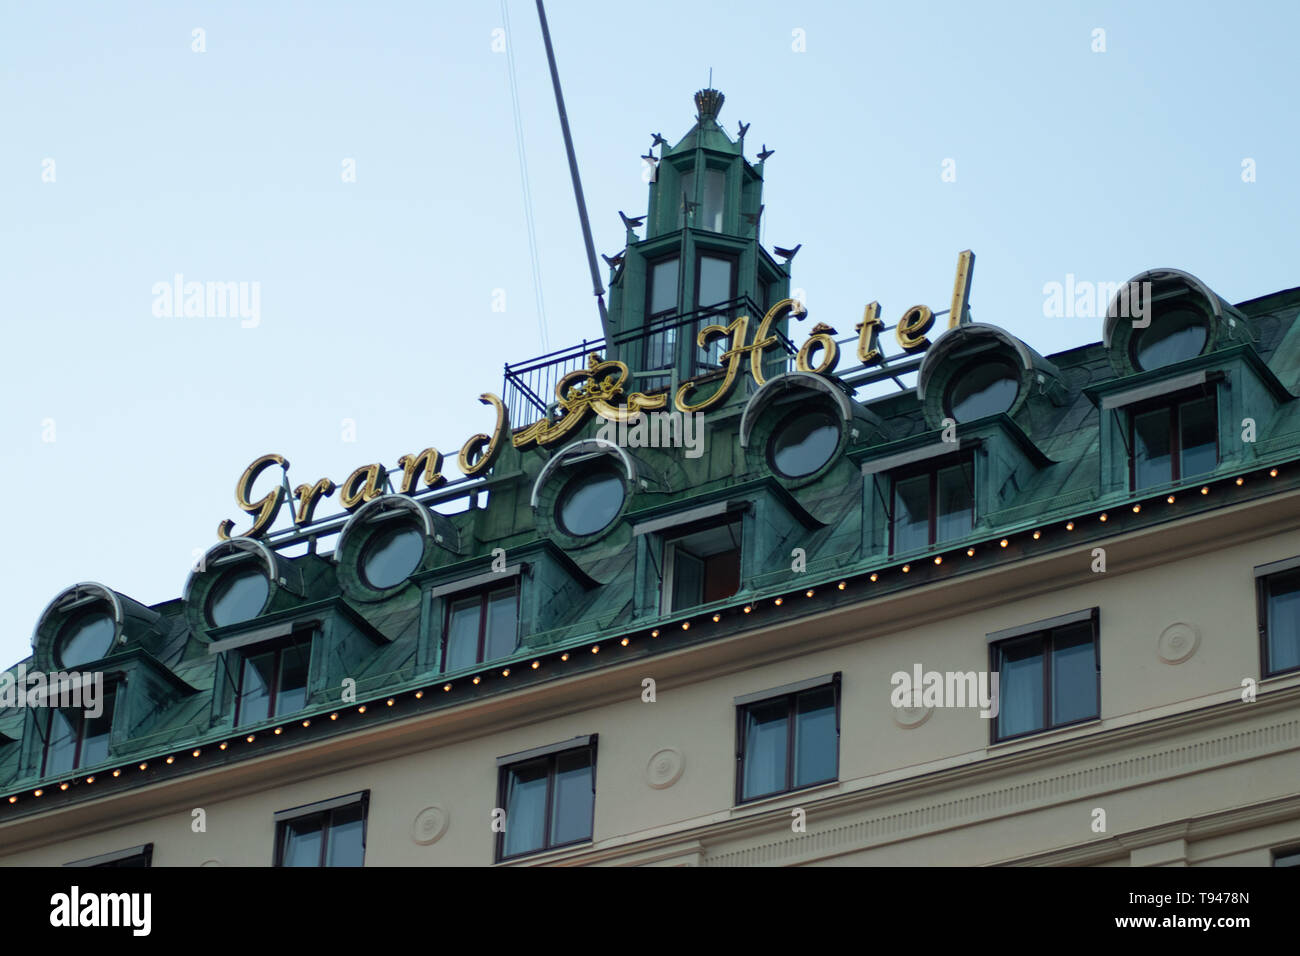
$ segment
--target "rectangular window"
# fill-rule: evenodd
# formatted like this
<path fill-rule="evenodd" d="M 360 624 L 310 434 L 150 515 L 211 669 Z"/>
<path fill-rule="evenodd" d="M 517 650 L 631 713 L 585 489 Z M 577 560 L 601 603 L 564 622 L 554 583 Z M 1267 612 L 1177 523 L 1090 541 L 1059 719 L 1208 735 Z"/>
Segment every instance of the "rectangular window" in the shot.
<path fill-rule="evenodd" d="M 1272 865 L 1275 867 L 1300 867 L 1300 846 L 1287 849 L 1277 850 L 1272 851 Z"/>
<path fill-rule="evenodd" d="M 93 766 L 108 759 L 110 735 L 115 701 L 115 688 L 105 687 L 99 717 L 90 716 L 85 709 L 50 709 L 46 721 L 46 734 L 41 773 L 41 777 L 66 773 L 81 767 Z"/>
<path fill-rule="evenodd" d="M 722 523 L 703 527 L 667 540 L 664 546 L 664 614 L 728 598 L 740 590 L 741 534 L 741 520 L 737 518 Z"/>
<path fill-rule="evenodd" d="M 517 648 L 518 626 L 518 585 L 513 583 L 461 596 L 448 596 L 443 671 L 453 671 L 509 656 Z"/>
<path fill-rule="evenodd" d="M 680 260 L 673 257 L 650 263 L 647 285 L 646 325 L 670 323 L 679 311 Z M 645 337 L 645 353 L 642 371 L 653 371 L 661 369 L 670 369 L 675 365 L 678 328 L 672 327 L 652 332 Z M 647 391 L 668 385 L 670 380 L 669 376 L 655 376 L 644 380 L 641 387 Z"/>
<path fill-rule="evenodd" d="M 311 644 L 309 640 L 301 643 L 289 643 L 248 652 L 242 659 L 235 715 L 235 727 L 243 726 L 301 710 L 306 706 L 308 670 Z"/>
<path fill-rule="evenodd" d="M 721 169 L 707 169 L 705 177 L 702 216 L 702 220 L 696 224 L 712 232 L 722 232 L 725 197 L 726 173 Z"/>
<path fill-rule="evenodd" d="M 64 866 L 94 868 L 148 868 L 152 865 L 153 843 L 103 854 L 93 857 L 64 864 Z"/>
<path fill-rule="evenodd" d="M 361 867 L 364 863 L 369 791 L 276 814 L 276 852 L 274 865 L 286 867 Z"/>
<path fill-rule="evenodd" d="M 673 200 L 676 205 L 677 211 L 676 228 L 681 229 L 685 223 L 686 204 L 695 204 L 695 186 L 694 171 L 680 173 L 678 194 Z"/>
<path fill-rule="evenodd" d="M 1217 422 L 1215 398 L 1207 396 L 1170 403 L 1136 408 L 1130 415 L 1131 483 L 1133 490 L 1167 484 L 1213 471 L 1218 465 Z"/>
<path fill-rule="evenodd" d="M 728 308 L 712 309 L 730 302 L 735 296 L 735 261 L 731 258 L 715 255 L 703 254 L 699 256 L 696 280 L 696 305 L 699 315 L 692 328 L 692 336 L 697 343 L 699 331 L 710 324 L 727 325 L 730 321 L 730 312 Z M 703 349 L 697 346 L 694 352 L 694 374 L 715 370 L 721 367 L 721 355 L 728 341 L 724 336 L 712 339 Z"/>
<path fill-rule="evenodd" d="M 817 686 L 738 705 L 737 784 L 737 804 L 837 780 L 838 775 L 839 711 L 839 681 L 837 674 L 827 682 Z"/>
<path fill-rule="evenodd" d="M 973 475 L 971 461 L 967 461 L 897 476 L 893 479 L 893 504 L 890 553 L 906 553 L 931 547 L 942 542 L 962 538 L 973 529 L 974 513 Z"/>
<path fill-rule="evenodd" d="M 591 840 L 594 814 L 594 790 L 595 742 L 593 736 L 590 743 L 580 747 L 556 751 L 502 766 L 499 779 L 499 805 L 506 810 L 504 830 L 498 833 L 496 841 L 496 860 L 500 861 Z"/>
<path fill-rule="evenodd" d="M 1099 717 L 1099 668 L 1096 617 L 1048 628 L 994 643 L 991 647 L 991 666 L 999 677 L 999 710 L 994 722 L 993 740 L 1000 741 Z"/>
<path fill-rule="evenodd" d="M 1259 629 L 1263 662 L 1262 671 L 1265 677 L 1300 670 L 1300 566 L 1257 577 Z"/>

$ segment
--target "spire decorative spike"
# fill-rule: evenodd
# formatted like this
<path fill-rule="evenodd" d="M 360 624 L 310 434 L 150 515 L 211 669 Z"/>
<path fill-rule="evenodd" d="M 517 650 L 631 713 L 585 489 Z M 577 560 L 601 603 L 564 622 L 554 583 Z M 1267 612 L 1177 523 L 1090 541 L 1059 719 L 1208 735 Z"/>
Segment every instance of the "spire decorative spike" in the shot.
<path fill-rule="evenodd" d="M 710 88 L 695 92 L 694 99 L 697 110 L 697 122 L 701 124 L 707 121 L 716 121 L 722 107 L 725 97 L 720 91 Z"/>

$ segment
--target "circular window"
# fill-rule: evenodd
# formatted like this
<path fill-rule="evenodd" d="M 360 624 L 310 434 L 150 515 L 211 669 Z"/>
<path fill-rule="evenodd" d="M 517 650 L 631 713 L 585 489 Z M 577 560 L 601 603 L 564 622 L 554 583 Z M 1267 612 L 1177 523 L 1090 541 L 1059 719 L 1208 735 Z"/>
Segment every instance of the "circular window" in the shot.
<path fill-rule="evenodd" d="M 1134 338 L 1133 351 L 1134 364 L 1141 370 L 1152 370 L 1182 361 L 1200 354 L 1206 343 L 1209 331 L 1204 315 L 1193 308 L 1175 308 L 1161 315 L 1149 328 L 1138 330 Z"/>
<path fill-rule="evenodd" d="M 831 460 L 839 443 L 841 430 L 837 421 L 827 410 L 798 411 L 780 424 L 775 430 L 769 446 L 772 468 L 786 478 L 800 478 L 817 472 Z"/>
<path fill-rule="evenodd" d="M 594 534 L 604 529 L 616 518 L 622 507 L 626 494 L 623 478 L 610 466 L 602 466 L 577 477 L 570 481 L 560 496 L 556 511 L 557 522 L 562 530 L 570 535 L 580 537 Z"/>
<path fill-rule="evenodd" d="M 243 569 L 231 571 L 218 582 L 214 588 L 208 603 L 209 617 L 213 625 L 219 627 L 248 620 L 261 613 L 269 595 L 269 581 L 260 568 L 250 567 Z"/>
<path fill-rule="evenodd" d="M 968 422 L 1008 411 L 1016 400 L 1020 386 L 1020 376 L 1016 368 L 1008 362 L 1000 360 L 985 360 L 970 366 L 956 377 L 948 390 L 947 403 L 948 415 L 958 422 Z"/>
<path fill-rule="evenodd" d="M 116 633 L 116 628 L 111 615 L 100 608 L 91 608 L 72 618 L 63 628 L 58 643 L 58 657 L 62 666 L 70 668 L 101 659 L 109 653 Z"/>
<path fill-rule="evenodd" d="M 361 559 L 361 573 L 366 584 L 376 590 L 385 590 L 403 582 L 415 571 L 423 558 L 425 547 L 425 537 L 417 528 L 401 523 L 379 532 L 365 546 Z"/>

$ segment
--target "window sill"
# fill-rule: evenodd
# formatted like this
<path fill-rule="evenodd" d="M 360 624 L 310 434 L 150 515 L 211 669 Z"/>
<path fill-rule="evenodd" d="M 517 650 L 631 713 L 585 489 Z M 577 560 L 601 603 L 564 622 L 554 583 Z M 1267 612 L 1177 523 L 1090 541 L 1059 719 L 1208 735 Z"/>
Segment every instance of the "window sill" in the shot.
<path fill-rule="evenodd" d="M 1044 741 L 1054 741 L 1082 735 L 1102 725 L 1102 719 L 1098 717 L 1055 728 L 1051 728 L 1038 732 L 1024 735 L 1011 739 L 990 743 L 987 748 L 988 752 L 1012 750 L 1019 746 L 1030 747 Z"/>
<path fill-rule="evenodd" d="M 561 860 L 578 852 L 589 850 L 594 847 L 594 840 L 588 840 L 583 842 L 568 844 L 561 847 L 518 856 L 503 860 L 494 861 L 494 866 L 500 867 L 523 866 L 539 863 L 554 862 Z"/>
<path fill-rule="evenodd" d="M 776 806 L 785 804 L 793 807 L 804 801 L 810 793 L 820 795 L 841 789 L 842 781 L 836 780 L 774 795 L 735 805 L 729 811 L 730 818 L 736 818 L 751 815 L 751 811 L 755 812 L 769 810 Z"/>

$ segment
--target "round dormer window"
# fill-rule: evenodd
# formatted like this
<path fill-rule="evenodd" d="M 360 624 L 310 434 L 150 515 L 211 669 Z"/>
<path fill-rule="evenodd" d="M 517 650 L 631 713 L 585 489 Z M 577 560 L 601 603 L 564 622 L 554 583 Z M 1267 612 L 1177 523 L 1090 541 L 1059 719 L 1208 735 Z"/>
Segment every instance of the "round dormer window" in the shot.
<path fill-rule="evenodd" d="M 213 626 L 220 627 L 249 620 L 260 614 L 267 602 L 270 591 L 270 585 L 266 575 L 260 567 L 249 566 L 228 571 L 215 585 L 208 600 L 208 616 Z"/>
<path fill-rule="evenodd" d="M 1158 315 L 1150 327 L 1136 330 L 1133 340 L 1132 354 L 1135 367 L 1145 371 L 1161 368 L 1199 355 L 1204 348 L 1209 336 L 1209 329 L 1205 316 L 1193 307 L 1177 307 Z"/>
<path fill-rule="evenodd" d="M 116 626 L 110 613 L 101 607 L 95 607 L 86 610 L 70 619 L 61 630 L 57 646 L 58 661 L 64 668 L 72 668 L 104 658 L 110 652 L 116 632 Z"/>
<path fill-rule="evenodd" d="M 376 590 L 384 590 L 402 583 L 419 567 L 424 555 L 426 538 L 420 530 L 408 523 L 402 522 L 374 535 L 366 545 L 361 556 L 361 575 L 367 585 Z"/>
<path fill-rule="evenodd" d="M 998 359 L 990 359 L 974 363 L 954 378 L 948 389 L 946 405 L 947 414 L 957 422 L 967 422 L 1006 412 L 1014 405 L 1020 389 L 1020 375 L 1012 363 Z"/>
<path fill-rule="evenodd" d="M 602 464 L 571 479 L 561 493 L 556 508 L 556 519 L 559 526 L 565 533 L 577 537 L 595 534 L 610 525 L 621 511 L 626 495 L 626 488 L 623 478 L 611 464 Z"/>
<path fill-rule="evenodd" d="M 835 417 L 825 409 L 799 410 L 777 425 L 770 442 L 770 462 L 774 471 L 786 478 L 800 478 L 816 473 L 831 460 L 840 442 L 841 428 Z"/>

